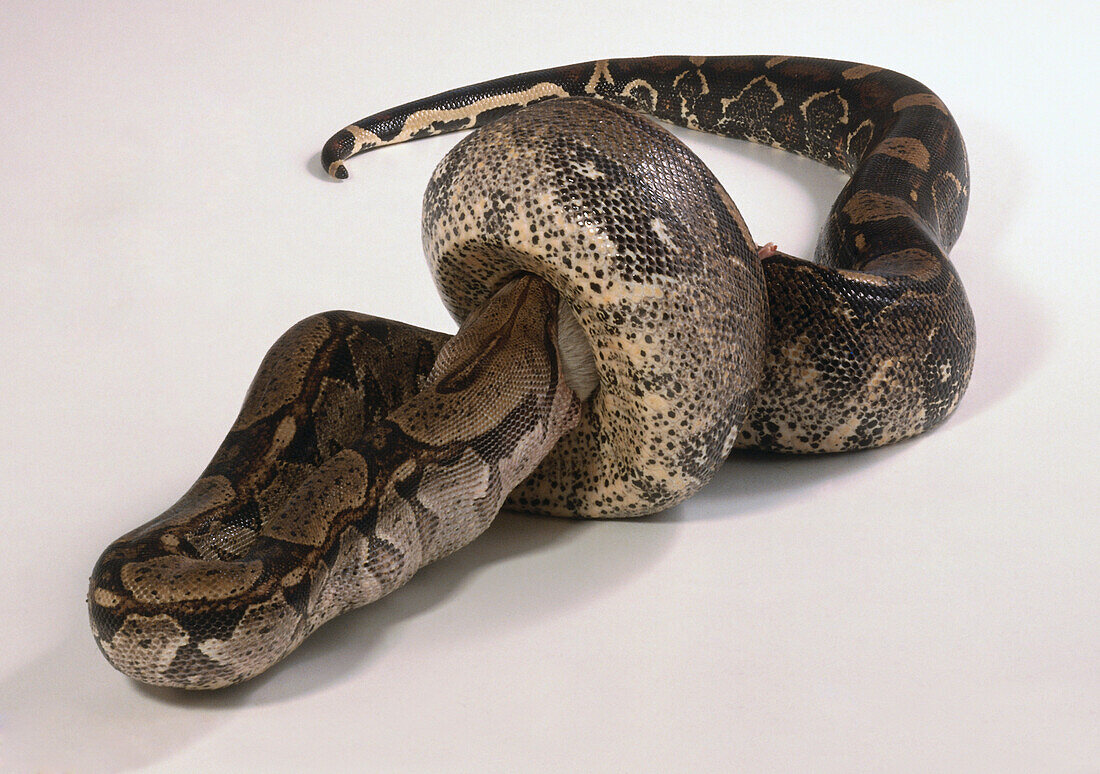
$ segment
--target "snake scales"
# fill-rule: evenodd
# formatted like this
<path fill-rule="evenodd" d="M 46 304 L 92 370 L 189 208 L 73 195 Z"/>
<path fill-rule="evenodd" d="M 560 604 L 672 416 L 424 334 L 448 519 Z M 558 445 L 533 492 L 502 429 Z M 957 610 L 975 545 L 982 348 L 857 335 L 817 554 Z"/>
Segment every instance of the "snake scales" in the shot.
<path fill-rule="evenodd" d="M 421 566 L 473 540 L 504 504 L 527 512 L 584 517 L 642 515 L 670 506 L 703 486 L 733 446 L 802 453 L 867 449 L 931 429 L 951 414 L 968 382 L 974 351 L 974 322 L 960 281 L 947 256 L 962 227 L 968 196 L 968 172 L 961 134 L 942 102 L 920 83 L 894 72 L 851 62 L 750 56 L 606 60 L 516 75 L 430 97 L 362 120 L 337 133 L 324 147 L 323 162 L 334 178 L 347 177 L 345 159 L 373 147 L 481 125 L 439 164 L 424 199 L 424 244 L 442 296 L 462 325 L 455 338 L 359 314 L 335 311 L 302 320 L 273 345 L 250 388 L 239 417 L 202 476 L 170 510 L 109 545 L 93 570 L 88 601 L 95 640 L 114 667 L 145 683 L 212 689 L 248 679 L 284 656 L 324 621 L 400 587 Z M 851 173 L 822 230 L 815 263 L 757 248 L 726 191 L 689 150 L 641 113 L 691 128 L 774 145 Z"/>

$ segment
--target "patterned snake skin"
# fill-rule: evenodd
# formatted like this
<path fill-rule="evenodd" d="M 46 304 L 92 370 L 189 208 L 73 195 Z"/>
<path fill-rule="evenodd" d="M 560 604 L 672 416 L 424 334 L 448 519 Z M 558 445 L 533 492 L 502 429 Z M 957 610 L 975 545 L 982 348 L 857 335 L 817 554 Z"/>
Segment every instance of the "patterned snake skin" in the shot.
<path fill-rule="evenodd" d="M 323 162 L 333 177 L 347 177 L 345 159 L 374 147 L 480 125 L 439 164 L 424 198 L 424 248 L 444 301 L 462 325 L 454 337 L 344 311 L 312 316 L 285 333 L 264 359 L 233 428 L 200 479 L 170 510 L 109 545 L 93 570 L 88 602 L 95 640 L 114 667 L 147 684 L 214 689 L 245 680 L 274 664 L 332 616 L 392 592 L 422 566 L 468 543 L 485 529 L 503 504 L 525 512 L 580 517 L 637 516 L 683 501 L 707 482 L 733 446 L 809 454 L 874 447 L 918 434 L 940 423 L 954 410 L 968 382 L 974 353 L 974 323 L 961 283 L 946 255 L 963 227 L 969 183 L 962 137 L 943 103 L 922 85 L 894 72 L 860 64 L 784 57 L 658 57 L 594 62 L 512 76 L 456 90 L 371 116 L 337 133 L 324 147 Z M 682 143 L 640 114 L 805 155 L 852 174 L 823 227 L 814 263 L 756 246 L 731 199 L 710 172 Z"/>

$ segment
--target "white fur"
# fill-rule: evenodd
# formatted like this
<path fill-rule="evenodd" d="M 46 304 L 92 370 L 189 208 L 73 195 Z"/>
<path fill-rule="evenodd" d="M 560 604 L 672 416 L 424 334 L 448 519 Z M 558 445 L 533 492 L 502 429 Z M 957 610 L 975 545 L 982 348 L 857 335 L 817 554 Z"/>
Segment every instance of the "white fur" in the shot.
<path fill-rule="evenodd" d="M 571 306 L 563 301 L 559 305 L 558 345 L 563 374 L 566 382 L 577 394 L 581 400 L 587 399 L 599 384 L 599 377 L 592 348 Z"/>

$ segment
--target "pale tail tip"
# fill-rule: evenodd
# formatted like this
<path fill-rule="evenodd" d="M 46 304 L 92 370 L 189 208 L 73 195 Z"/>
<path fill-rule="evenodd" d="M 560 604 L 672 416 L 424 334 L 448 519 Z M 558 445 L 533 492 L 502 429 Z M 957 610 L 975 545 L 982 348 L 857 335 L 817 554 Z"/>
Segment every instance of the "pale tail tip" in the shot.
<path fill-rule="evenodd" d="M 343 161 L 353 155 L 355 143 L 354 137 L 350 131 L 344 129 L 332 136 L 322 149 L 321 161 L 328 174 L 335 179 L 342 180 L 348 178 L 348 172 Z"/>

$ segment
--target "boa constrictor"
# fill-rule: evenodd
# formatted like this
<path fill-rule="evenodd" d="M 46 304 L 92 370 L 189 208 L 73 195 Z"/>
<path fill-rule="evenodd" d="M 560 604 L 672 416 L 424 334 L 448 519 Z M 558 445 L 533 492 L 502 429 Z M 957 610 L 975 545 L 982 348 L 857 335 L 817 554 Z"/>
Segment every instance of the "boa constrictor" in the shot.
<path fill-rule="evenodd" d="M 108 546 L 92 573 L 89 602 L 94 637 L 113 666 L 144 683 L 212 689 L 248 679 L 280 659 L 327 619 L 395 590 L 420 567 L 474 539 L 504 504 L 521 511 L 579 517 L 636 516 L 666 508 L 701 488 L 734 445 L 783 452 L 830 452 L 879 446 L 925 431 L 950 415 L 968 383 L 974 351 L 974 319 L 948 254 L 962 226 L 969 195 L 963 139 L 943 103 L 924 86 L 895 72 L 856 63 L 757 56 L 605 60 L 512 76 L 441 94 L 366 118 L 337 133 L 324 147 L 323 162 L 333 177 L 347 177 L 344 160 L 369 148 L 484 125 L 456 146 L 436 169 L 424 200 L 424 245 L 444 300 L 463 325 L 454 337 L 345 311 L 316 315 L 294 326 L 267 353 L 233 428 L 202 476 L 174 507 Z M 815 263 L 757 247 L 723 187 L 681 142 L 640 114 L 801 154 L 851 173 L 822 230 Z"/>

